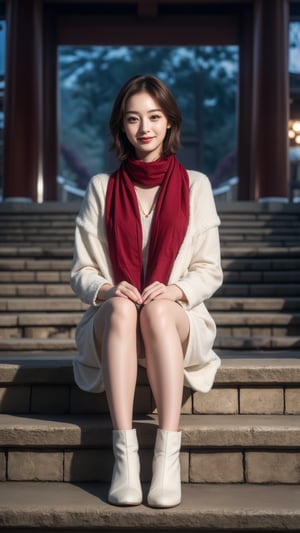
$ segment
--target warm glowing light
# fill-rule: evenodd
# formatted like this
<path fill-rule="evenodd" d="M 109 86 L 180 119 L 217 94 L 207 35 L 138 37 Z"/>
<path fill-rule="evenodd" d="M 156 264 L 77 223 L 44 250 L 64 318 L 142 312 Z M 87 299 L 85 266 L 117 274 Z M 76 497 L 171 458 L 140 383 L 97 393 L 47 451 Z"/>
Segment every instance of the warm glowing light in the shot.
<path fill-rule="evenodd" d="M 300 132 L 300 123 L 299 121 L 295 121 L 297 122 L 294 122 L 293 126 L 292 126 L 294 131 L 296 132 Z"/>
<path fill-rule="evenodd" d="M 293 130 L 289 130 L 288 133 L 288 135 L 290 139 L 294 139 L 296 134 L 295 133 Z"/>
<path fill-rule="evenodd" d="M 295 138 L 295 142 L 298 144 L 300 144 L 300 135 L 297 135 Z"/>

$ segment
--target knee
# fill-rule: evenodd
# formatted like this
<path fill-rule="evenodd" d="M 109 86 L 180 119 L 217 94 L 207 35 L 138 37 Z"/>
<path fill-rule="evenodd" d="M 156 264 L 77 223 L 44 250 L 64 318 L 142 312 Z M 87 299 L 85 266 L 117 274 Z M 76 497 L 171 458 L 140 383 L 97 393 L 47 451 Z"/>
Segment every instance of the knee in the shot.
<path fill-rule="evenodd" d="M 130 300 L 126 298 L 118 297 L 113 297 L 107 301 L 110 311 L 111 315 L 115 315 L 125 320 L 134 318 L 137 316 L 137 310 L 135 304 Z"/>
<path fill-rule="evenodd" d="M 153 334 L 160 331 L 165 331 L 165 329 L 169 323 L 170 319 L 170 311 L 167 300 L 155 300 L 144 306 L 141 311 L 140 318 L 140 324 L 142 332 L 146 332 L 147 331 Z"/>
<path fill-rule="evenodd" d="M 115 297 L 108 300 L 105 304 L 106 308 L 106 312 L 107 322 L 110 327 L 121 328 L 129 328 L 133 326 L 136 327 L 137 317 L 137 310 L 135 304 L 131 300 L 119 297 Z"/>

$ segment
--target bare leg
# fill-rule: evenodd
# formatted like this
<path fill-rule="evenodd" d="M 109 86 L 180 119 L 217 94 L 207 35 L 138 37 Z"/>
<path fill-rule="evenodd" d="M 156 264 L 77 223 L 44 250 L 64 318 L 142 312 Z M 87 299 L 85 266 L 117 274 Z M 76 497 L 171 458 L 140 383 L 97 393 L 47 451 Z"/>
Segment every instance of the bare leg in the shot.
<path fill-rule="evenodd" d="M 137 320 L 137 313 L 136 306 L 131 300 L 119 297 L 113 297 L 103 303 L 96 315 L 94 323 L 94 329 L 95 341 L 102 355 L 101 360 L 105 387 L 113 428 L 119 430 L 127 430 L 132 428 L 133 405 L 137 374 L 137 347 L 136 342 Z"/>
<path fill-rule="evenodd" d="M 185 312 L 177 303 L 170 300 L 156 299 L 142 308 L 140 318 L 140 326 L 144 342 L 148 377 L 158 412 L 160 428 L 167 431 L 178 431 L 182 399 L 184 373 L 183 372 L 183 346 L 187 341 L 189 333 L 189 321 Z"/>

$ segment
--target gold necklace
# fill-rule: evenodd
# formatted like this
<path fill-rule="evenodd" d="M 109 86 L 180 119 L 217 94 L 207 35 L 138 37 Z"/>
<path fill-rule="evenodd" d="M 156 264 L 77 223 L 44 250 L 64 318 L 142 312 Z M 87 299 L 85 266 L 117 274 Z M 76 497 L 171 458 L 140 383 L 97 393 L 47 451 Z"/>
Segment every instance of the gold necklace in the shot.
<path fill-rule="evenodd" d="M 140 210 L 146 219 L 147 218 L 151 215 L 155 207 L 157 198 L 157 192 L 155 195 L 153 202 L 149 211 L 148 212 L 148 213 L 145 212 L 141 203 L 138 195 L 136 189 L 135 190 L 137 199 Z"/>

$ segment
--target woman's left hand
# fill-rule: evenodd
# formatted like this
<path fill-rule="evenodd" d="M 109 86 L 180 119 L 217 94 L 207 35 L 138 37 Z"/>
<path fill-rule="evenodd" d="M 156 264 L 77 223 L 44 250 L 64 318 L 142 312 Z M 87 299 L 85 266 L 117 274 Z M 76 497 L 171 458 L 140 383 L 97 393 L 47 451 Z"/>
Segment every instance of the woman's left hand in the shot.
<path fill-rule="evenodd" d="M 174 285 L 166 285 L 157 281 L 151 284 L 144 289 L 142 293 L 143 304 L 145 305 L 149 303 L 154 300 L 161 299 L 168 299 L 174 301 L 181 300 L 185 299 L 182 290 L 178 286 Z"/>

